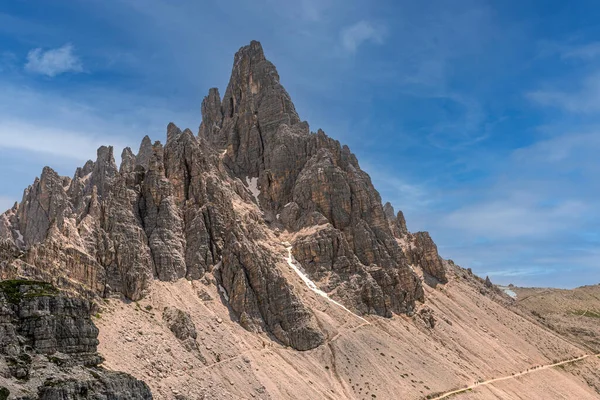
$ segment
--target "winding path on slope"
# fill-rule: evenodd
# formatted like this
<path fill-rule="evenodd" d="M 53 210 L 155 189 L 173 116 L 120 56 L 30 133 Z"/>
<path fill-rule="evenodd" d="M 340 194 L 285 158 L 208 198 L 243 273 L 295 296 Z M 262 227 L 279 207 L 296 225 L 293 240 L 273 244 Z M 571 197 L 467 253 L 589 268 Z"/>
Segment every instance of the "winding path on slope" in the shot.
<path fill-rule="evenodd" d="M 474 384 L 464 388 L 447 392 L 430 399 L 433 400 L 437 400 L 444 399 L 456 394 L 459 394 L 478 387 L 488 385 L 500 381 L 517 378 L 517 377 L 533 373 L 539 371 L 558 366 L 571 363 L 577 362 L 587 358 L 596 356 L 600 357 L 600 353 L 596 354 L 587 354 L 582 356 L 567 360 L 552 364 L 550 364 L 532 368 L 524 371 L 507 376 L 492 379 L 480 382 Z"/>

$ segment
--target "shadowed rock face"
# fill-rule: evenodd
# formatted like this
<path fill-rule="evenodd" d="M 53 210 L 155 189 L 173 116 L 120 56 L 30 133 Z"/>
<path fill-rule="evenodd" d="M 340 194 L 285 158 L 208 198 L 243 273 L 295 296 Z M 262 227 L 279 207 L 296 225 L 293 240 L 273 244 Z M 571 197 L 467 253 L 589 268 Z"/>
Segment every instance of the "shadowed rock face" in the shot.
<path fill-rule="evenodd" d="M 21 397 L 25 393 L 38 393 L 37 398 L 50 400 L 56 399 L 105 398 L 120 399 L 151 399 L 152 395 L 146 384 L 124 373 L 110 372 L 97 366 L 104 360 L 97 352 L 98 330 L 90 318 L 90 303 L 86 300 L 63 296 L 52 285 L 42 282 L 9 280 L 0 282 L 0 372 L 3 377 L 2 384 L 14 396 L 20 398 L 31 398 L 27 396 Z"/>
<path fill-rule="evenodd" d="M 20 256 L 6 256 L 0 268 L 0 277 L 33 276 L 91 297 L 122 295 L 133 300 L 142 298 L 152 280 L 200 279 L 209 273 L 226 293 L 234 316 L 250 331 L 266 331 L 283 343 L 302 350 L 320 346 L 324 337 L 313 314 L 281 271 L 286 265 L 281 244 L 273 240 L 273 229 L 285 230 L 292 239 L 293 255 L 316 282 L 325 277 L 323 288 L 354 311 L 385 316 L 414 310 L 416 300 L 423 300 L 421 281 L 407 264 L 418 261 L 433 276 L 442 276 L 434 243 L 427 236 L 414 242 L 420 253 L 407 253 L 396 238 L 408 233 L 403 218 L 393 218 L 393 209 L 382 207 L 380 196 L 348 147 L 328 137 L 322 130 L 312 134 L 307 123 L 301 121 L 289 96 L 281 84 L 275 66 L 266 59 L 260 43 L 253 42 L 236 53 L 230 81 L 222 100 L 217 89 L 211 89 L 202 104 L 202 121 L 198 136 L 169 123 L 165 145 L 144 136 L 137 155 L 125 148 L 119 169 L 115 164 L 112 147 L 100 147 L 95 162 L 89 161 L 75 172 L 73 179 L 62 177 L 49 168 L 25 191 L 22 202 L 0 217 L 0 236 Z"/>

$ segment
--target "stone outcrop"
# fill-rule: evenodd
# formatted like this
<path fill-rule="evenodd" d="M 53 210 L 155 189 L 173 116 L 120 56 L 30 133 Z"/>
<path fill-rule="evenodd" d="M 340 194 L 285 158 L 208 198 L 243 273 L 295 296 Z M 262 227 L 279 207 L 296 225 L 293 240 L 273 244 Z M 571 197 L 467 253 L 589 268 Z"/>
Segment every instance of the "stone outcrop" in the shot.
<path fill-rule="evenodd" d="M 267 60 L 259 42 L 253 42 L 236 52 L 229 84 L 222 99 L 217 89 L 211 89 L 202 104 L 202 120 L 198 136 L 169 123 L 164 144 L 144 137 L 136 155 L 129 147 L 123 151 L 119 168 L 115 163 L 112 147 L 100 147 L 95 161 L 88 161 L 70 178 L 62 177 L 48 167 L 25 192 L 22 201 L 0 217 L 0 238 L 10 249 L 0 267 L 0 278 L 25 276 L 47 281 L 92 299 L 117 295 L 136 301 L 144 296 L 152 280 L 171 281 L 207 277 L 222 289 L 223 298 L 241 325 L 252 331 L 264 331 L 286 345 L 303 350 L 314 348 L 325 341 L 314 314 L 281 270 L 287 268 L 284 248 L 273 233 L 283 232 L 290 237 L 293 255 L 314 282 L 331 296 L 355 312 L 385 316 L 412 311 L 424 297 L 421 281 L 408 264 L 419 264 L 427 274 L 444 283 L 444 271 L 435 246 L 427 234 L 409 234 L 401 211 L 396 217 L 390 204 L 383 206 L 378 192 L 348 147 L 328 137 L 323 131 L 311 132 L 308 123 L 302 122 L 272 63 Z"/>
<path fill-rule="evenodd" d="M 426 282 L 433 285 L 440 283 L 447 283 L 446 270 L 442 259 L 438 253 L 437 247 L 428 232 L 422 232 L 410 233 L 407 228 L 403 213 L 400 211 L 394 217 L 394 210 L 390 203 L 386 203 L 386 214 L 389 226 L 401 247 L 409 263 L 422 269 Z"/>
<path fill-rule="evenodd" d="M 168 327 L 174 335 L 181 343 L 185 349 L 193 353 L 201 360 L 205 363 L 205 359 L 201 353 L 199 347 L 196 341 L 197 337 L 196 327 L 188 313 L 174 307 L 168 307 L 163 310 L 163 319 L 166 323 Z"/>
<path fill-rule="evenodd" d="M 153 398 L 147 385 L 126 374 L 107 371 L 98 366 L 102 361 L 102 357 L 97 353 L 98 331 L 90 317 L 90 303 L 86 300 L 64 296 L 54 287 L 48 283 L 32 281 L 9 280 L 0 282 L 0 366 L 1 384 L 14 398 L 27 399 L 58 399 L 107 398 L 127 400 Z M 30 393 L 36 393 L 35 398 Z"/>
<path fill-rule="evenodd" d="M 303 304 L 300 298 L 275 266 L 284 262 L 281 256 L 276 256 L 259 244 L 248 240 L 246 236 L 232 234 L 227 243 L 223 257 L 223 262 L 216 272 L 227 296 L 229 304 L 239 317 L 240 324 L 249 330 L 257 332 L 264 331 L 271 332 L 278 340 L 299 350 L 307 350 L 319 346 L 324 340 L 324 335 L 320 330 L 311 311 Z"/>
<path fill-rule="evenodd" d="M 420 266 L 425 273 L 437 279 L 441 283 L 446 283 L 447 281 L 445 269 L 442 260 L 437 251 L 437 247 L 431 238 L 428 232 L 417 232 L 412 235 L 413 239 L 412 242 L 414 245 L 407 253 L 409 260 L 413 263 Z"/>

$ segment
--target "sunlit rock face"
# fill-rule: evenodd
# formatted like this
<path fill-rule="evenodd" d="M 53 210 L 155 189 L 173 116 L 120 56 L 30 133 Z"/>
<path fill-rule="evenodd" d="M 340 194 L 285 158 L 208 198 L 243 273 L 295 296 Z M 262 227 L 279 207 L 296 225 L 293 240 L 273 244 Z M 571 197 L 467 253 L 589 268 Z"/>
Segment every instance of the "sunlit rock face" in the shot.
<path fill-rule="evenodd" d="M 32 276 L 92 298 L 122 296 L 135 301 L 144 297 L 152 280 L 205 279 L 221 287 L 236 318 L 247 330 L 268 332 L 280 342 L 303 351 L 323 344 L 324 336 L 311 311 L 282 271 L 286 266 L 284 248 L 276 237 L 282 231 L 291 238 L 292 254 L 317 285 L 354 312 L 390 317 L 395 313 L 411 313 L 424 296 L 421 281 L 409 264 L 419 265 L 425 273 L 444 283 L 444 268 L 433 241 L 425 232 L 409 236 L 401 211 L 396 217 L 391 206 L 383 207 L 379 194 L 349 148 L 328 137 L 323 131 L 311 132 L 308 123 L 302 122 L 272 63 L 267 60 L 259 42 L 253 42 L 236 53 L 230 81 L 222 99 L 217 89 L 211 89 L 202 104 L 202 121 L 198 135 L 169 123 L 164 144 L 144 136 L 137 154 L 127 147 L 117 168 L 112 147 L 100 147 L 96 159 L 77 169 L 72 178 L 61 177 L 47 166 L 40 177 L 25 191 L 21 202 L 0 217 L 0 238 L 5 245 L 0 271 L 1 277 Z M 410 247 L 401 245 L 409 239 Z"/>

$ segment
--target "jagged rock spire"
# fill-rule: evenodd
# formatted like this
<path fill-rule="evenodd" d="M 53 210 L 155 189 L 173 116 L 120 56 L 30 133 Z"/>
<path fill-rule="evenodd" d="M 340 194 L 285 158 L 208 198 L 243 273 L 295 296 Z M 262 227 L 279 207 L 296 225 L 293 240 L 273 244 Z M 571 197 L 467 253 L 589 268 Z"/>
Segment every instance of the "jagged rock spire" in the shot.
<path fill-rule="evenodd" d="M 408 234 L 409 230 L 408 232 L 406 221 L 404 215 L 402 211 L 398 211 L 397 215 L 395 218 L 395 225 L 397 230 L 400 235 L 404 235 Z"/>
<path fill-rule="evenodd" d="M 136 164 L 145 167 L 143 168 L 148 168 L 148 165 L 153 153 L 152 146 L 152 142 L 149 136 L 145 135 L 141 143 L 139 150 L 136 157 Z"/>
<path fill-rule="evenodd" d="M 217 88 L 211 88 L 207 96 L 203 100 L 201 108 L 202 117 L 202 121 L 199 132 L 199 136 L 204 138 L 215 147 L 220 148 L 226 147 L 227 143 L 227 137 L 220 132 L 223 121 L 223 112 L 220 95 Z"/>
<path fill-rule="evenodd" d="M 119 170 L 120 174 L 127 174 L 133 172 L 135 168 L 136 158 L 132 151 L 130 147 L 125 147 L 122 152 L 121 157 L 121 164 Z"/>
<path fill-rule="evenodd" d="M 383 208 L 384 213 L 386 217 L 389 221 L 394 221 L 396 217 L 395 216 L 394 208 L 391 204 L 390 202 L 386 202 Z"/>
<path fill-rule="evenodd" d="M 274 65 L 266 59 L 261 44 L 253 40 L 250 45 L 242 47 L 236 54 L 229 83 L 222 101 L 219 100 L 217 89 L 211 89 L 202 106 L 203 119 L 199 134 L 215 147 L 228 149 L 226 163 L 240 176 L 258 177 L 261 169 L 264 169 L 265 146 L 274 141 L 274 137 L 280 125 L 285 124 L 289 126 L 297 124 L 300 120 L 289 95 L 279 81 L 279 76 Z"/>

